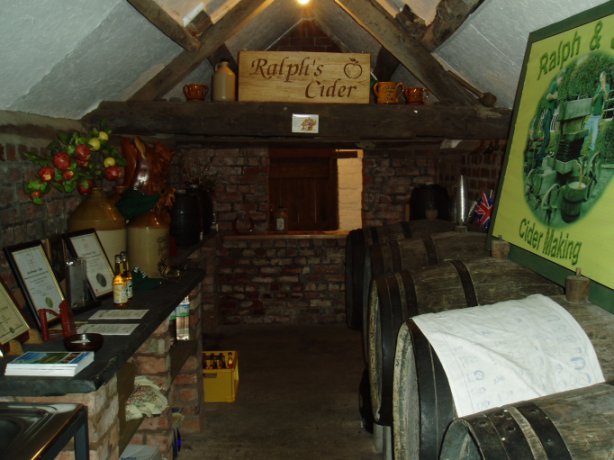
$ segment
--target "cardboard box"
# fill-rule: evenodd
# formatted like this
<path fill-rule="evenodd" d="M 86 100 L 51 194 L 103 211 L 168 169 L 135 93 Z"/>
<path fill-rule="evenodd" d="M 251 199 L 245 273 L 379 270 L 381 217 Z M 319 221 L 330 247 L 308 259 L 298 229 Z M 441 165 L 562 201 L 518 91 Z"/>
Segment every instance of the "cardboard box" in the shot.
<path fill-rule="evenodd" d="M 235 402 L 239 384 L 239 364 L 237 351 L 230 350 L 228 351 L 204 351 L 202 359 L 203 369 L 203 375 L 204 397 L 205 402 Z"/>

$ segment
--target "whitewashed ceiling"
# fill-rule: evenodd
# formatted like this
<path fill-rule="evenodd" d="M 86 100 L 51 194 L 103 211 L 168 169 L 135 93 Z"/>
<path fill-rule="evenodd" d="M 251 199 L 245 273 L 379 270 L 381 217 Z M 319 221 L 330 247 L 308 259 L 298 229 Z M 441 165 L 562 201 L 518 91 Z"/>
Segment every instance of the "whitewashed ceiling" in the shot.
<path fill-rule="evenodd" d="M 184 50 L 153 25 L 126 0 L 0 0 L 0 110 L 24 112 L 62 118 L 79 119 L 97 107 L 101 101 L 122 101 L 127 99 Z M 482 92 L 489 92 L 497 95 L 497 106 L 512 108 L 528 36 L 530 32 L 605 2 L 601 0 L 484 0 L 456 32 L 432 53 L 445 69 L 452 70 Z M 315 19 L 331 37 L 349 51 L 377 53 L 379 44 L 331 0 L 311 0 L 316 6 L 308 16 L 291 0 L 276 0 L 265 11 L 226 42 L 226 48 L 233 54 L 243 49 L 267 49 L 304 17 Z M 202 9 L 215 24 L 237 4 L 240 0 L 155 0 L 179 23 L 187 24 Z M 392 17 L 406 5 L 427 24 L 433 21 L 438 0 L 377 0 Z M 209 81 L 211 75 L 211 64 L 206 60 L 183 80 Z M 411 78 L 411 69 L 397 69 L 397 78 Z M 164 97 L 181 97 L 180 84 Z"/>

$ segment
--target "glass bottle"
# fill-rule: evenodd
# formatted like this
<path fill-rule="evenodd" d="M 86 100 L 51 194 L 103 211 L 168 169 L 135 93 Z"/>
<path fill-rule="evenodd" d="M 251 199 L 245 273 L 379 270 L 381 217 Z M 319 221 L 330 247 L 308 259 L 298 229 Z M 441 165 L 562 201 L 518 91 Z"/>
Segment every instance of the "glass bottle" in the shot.
<path fill-rule="evenodd" d="M 275 232 L 283 233 L 288 231 L 288 213 L 287 208 L 279 207 L 275 213 L 274 217 L 275 227 Z"/>
<path fill-rule="evenodd" d="M 122 274 L 126 281 L 126 285 L 127 297 L 129 301 L 133 296 L 133 279 L 126 251 L 122 251 L 120 254 L 122 262 Z"/>
<path fill-rule="evenodd" d="M 115 275 L 112 282 L 113 286 L 113 300 L 114 306 L 119 308 L 123 308 L 127 307 L 128 300 L 127 293 L 127 285 L 125 277 L 123 276 L 122 263 L 121 255 L 117 254 L 115 257 Z"/>

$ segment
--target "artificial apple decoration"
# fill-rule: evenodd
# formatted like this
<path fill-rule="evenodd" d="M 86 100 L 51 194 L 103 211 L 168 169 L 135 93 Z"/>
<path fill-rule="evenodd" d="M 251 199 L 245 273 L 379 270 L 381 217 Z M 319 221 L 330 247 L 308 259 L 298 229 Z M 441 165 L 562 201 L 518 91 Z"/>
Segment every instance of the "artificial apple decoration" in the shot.
<path fill-rule="evenodd" d="M 118 180 L 120 178 L 122 170 L 119 166 L 110 166 L 105 168 L 104 172 L 106 180 L 114 181 Z"/>
<path fill-rule="evenodd" d="M 71 169 L 67 169 L 62 172 L 62 179 L 67 181 L 73 179 L 75 175 L 75 172 Z"/>
<path fill-rule="evenodd" d="M 89 159 L 91 155 L 91 150 L 89 146 L 85 144 L 80 144 L 75 147 L 75 156 L 77 159 L 88 160 L 90 160 Z"/>
<path fill-rule="evenodd" d="M 84 180 L 80 180 L 77 184 L 77 188 L 78 192 L 82 195 L 88 195 L 91 193 L 93 184 L 92 180 L 88 179 L 82 179 Z"/>
<path fill-rule="evenodd" d="M 67 169 L 70 165 L 71 160 L 67 152 L 57 152 L 53 157 L 53 163 L 55 167 L 61 170 L 63 170 Z"/>
<path fill-rule="evenodd" d="M 55 178 L 55 169 L 50 166 L 46 166 L 41 168 L 38 171 L 38 175 L 43 182 L 48 182 Z"/>

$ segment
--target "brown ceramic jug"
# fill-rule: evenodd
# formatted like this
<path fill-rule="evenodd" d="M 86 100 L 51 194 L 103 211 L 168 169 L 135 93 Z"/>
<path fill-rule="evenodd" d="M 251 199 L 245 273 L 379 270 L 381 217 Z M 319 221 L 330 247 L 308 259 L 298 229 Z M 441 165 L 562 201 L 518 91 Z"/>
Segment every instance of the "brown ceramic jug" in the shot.
<path fill-rule="evenodd" d="M 378 104 L 395 104 L 399 103 L 400 97 L 403 91 L 403 84 L 399 82 L 383 81 L 374 84 L 373 89 Z"/>

